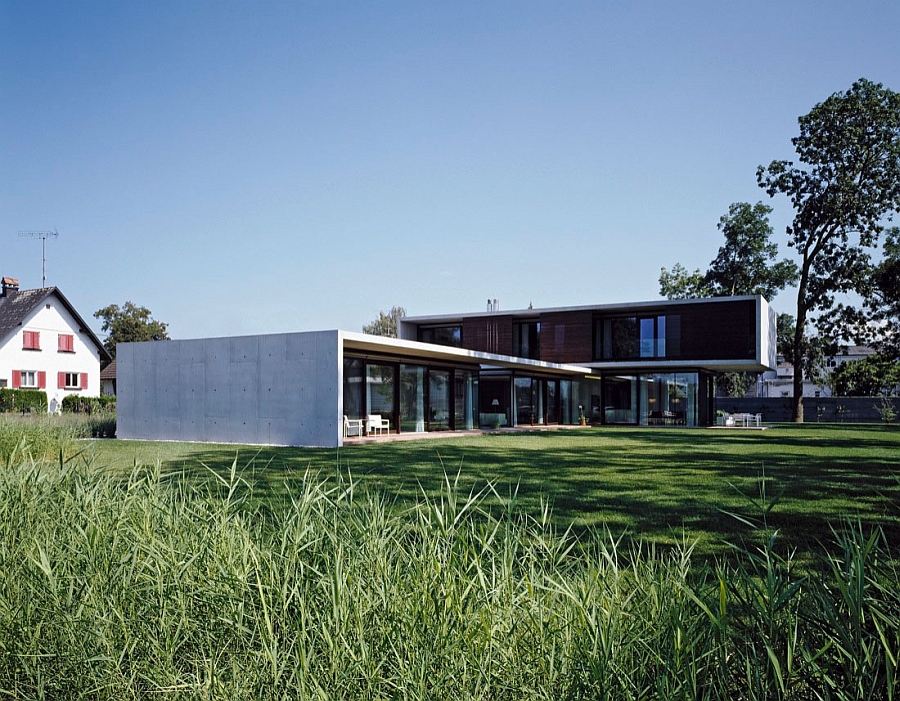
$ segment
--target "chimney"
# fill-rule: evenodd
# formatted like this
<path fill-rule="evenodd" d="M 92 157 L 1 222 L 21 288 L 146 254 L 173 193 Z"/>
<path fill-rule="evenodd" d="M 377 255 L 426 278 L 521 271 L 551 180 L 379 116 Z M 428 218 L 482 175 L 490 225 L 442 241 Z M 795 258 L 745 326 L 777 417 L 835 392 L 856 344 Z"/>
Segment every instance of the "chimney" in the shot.
<path fill-rule="evenodd" d="M 0 297 L 10 297 L 19 290 L 19 283 L 18 279 L 9 277 L 2 277 L 2 293 L 0 293 Z"/>

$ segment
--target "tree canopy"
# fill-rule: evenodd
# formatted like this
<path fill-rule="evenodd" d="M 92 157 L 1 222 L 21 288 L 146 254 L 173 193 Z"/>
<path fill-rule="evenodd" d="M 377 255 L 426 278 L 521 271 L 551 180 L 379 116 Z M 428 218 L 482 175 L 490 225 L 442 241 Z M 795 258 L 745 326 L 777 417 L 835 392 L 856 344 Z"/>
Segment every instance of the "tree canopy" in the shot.
<path fill-rule="evenodd" d="M 796 281 L 798 271 L 796 264 L 786 259 L 777 261 L 778 245 L 770 241 L 773 231 L 768 219 L 772 211 L 771 207 L 760 202 L 752 205 L 743 201 L 731 205 L 727 214 L 721 217 L 718 226 L 725 238 L 725 244 L 720 248 L 705 277 L 705 281 L 712 291 L 712 296 L 761 295 L 770 301 L 788 285 Z"/>
<path fill-rule="evenodd" d="M 777 261 L 778 246 L 769 240 L 773 232 L 768 220 L 772 208 L 760 202 L 754 205 L 744 202 L 731 204 L 727 213 L 721 217 L 717 226 L 726 239 L 705 274 L 698 269 L 690 272 L 678 262 L 669 270 L 662 268 L 659 280 L 660 294 L 668 299 L 676 299 L 760 294 L 771 301 L 782 289 L 796 280 L 797 272 L 796 265 L 788 260 Z"/>
<path fill-rule="evenodd" d="M 900 391 L 900 363 L 883 355 L 874 355 L 855 361 L 849 361 L 839 364 L 833 371 L 831 377 L 832 388 L 834 396 L 896 396 Z"/>
<path fill-rule="evenodd" d="M 167 324 L 153 319 L 150 310 L 145 307 L 138 306 L 129 301 L 120 307 L 114 303 L 95 312 L 94 317 L 103 320 L 102 331 L 107 334 L 103 344 L 113 358 L 116 354 L 117 343 L 130 342 L 168 340 Z"/>
<path fill-rule="evenodd" d="M 855 343 L 875 347 L 884 357 L 900 360 L 900 229 L 895 227 L 886 232 L 883 250 L 883 257 L 879 262 L 871 264 L 863 277 L 860 292 L 862 302 L 857 304 L 839 303 L 832 312 L 818 320 L 818 325 L 827 336 L 852 339 Z"/>
<path fill-rule="evenodd" d="M 865 79 L 859 79 L 845 92 L 835 93 L 799 119 L 799 135 L 792 139 L 798 161 L 778 160 L 757 169 L 757 182 L 771 197 L 781 193 L 790 199 L 796 215 L 787 229 L 789 245 L 795 248 L 800 258 L 795 336 L 793 351 L 794 378 L 793 419 L 803 422 L 803 357 L 807 325 L 816 313 L 826 313 L 835 308 L 835 294 L 864 290 L 871 267 L 870 253 L 894 212 L 900 208 L 900 94 Z"/>
<path fill-rule="evenodd" d="M 661 270 L 659 278 L 659 285 L 660 295 L 670 300 L 681 299 L 701 298 L 711 296 L 711 291 L 705 281 L 705 275 L 698 268 L 691 272 L 677 262 L 669 271 L 664 266 Z"/>
<path fill-rule="evenodd" d="M 398 329 L 399 319 L 406 316 L 406 310 L 401 306 L 395 306 L 388 312 L 380 311 L 378 317 L 370 323 L 364 325 L 362 329 L 364 333 L 379 336 L 391 337 L 396 338 L 398 335 Z"/>

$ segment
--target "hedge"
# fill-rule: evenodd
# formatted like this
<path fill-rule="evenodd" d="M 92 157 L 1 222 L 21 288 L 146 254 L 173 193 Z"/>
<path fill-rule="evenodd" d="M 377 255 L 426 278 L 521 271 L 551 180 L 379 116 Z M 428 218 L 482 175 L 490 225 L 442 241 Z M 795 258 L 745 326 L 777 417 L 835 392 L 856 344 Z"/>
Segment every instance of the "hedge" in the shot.
<path fill-rule="evenodd" d="M 46 392 L 41 390 L 25 389 L 0 388 L 0 412 L 17 412 L 40 411 L 47 412 L 48 400 Z"/>
<path fill-rule="evenodd" d="M 102 395 L 98 397 L 90 397 L 78 395 L 68 395 L 62 399 L 62 411 L 66 413 L 87 413 L 89 414 L 107 409 L 115 409 L 116 403 L 116 397 L 112 395 Z"/>

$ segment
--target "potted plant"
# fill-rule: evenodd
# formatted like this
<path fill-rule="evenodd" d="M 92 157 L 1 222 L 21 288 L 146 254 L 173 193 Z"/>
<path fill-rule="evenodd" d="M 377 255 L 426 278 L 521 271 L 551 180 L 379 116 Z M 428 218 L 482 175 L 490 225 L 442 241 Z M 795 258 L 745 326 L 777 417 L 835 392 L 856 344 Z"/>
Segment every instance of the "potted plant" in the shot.
<path fill-rule="evenodd" d="M 578 416 L 579 425 L 583 426 L 587 426 L 587 420 L 585 415 L 583 411 L 583 405 L 578 405 L 579 413 L 579 418 Z"/>

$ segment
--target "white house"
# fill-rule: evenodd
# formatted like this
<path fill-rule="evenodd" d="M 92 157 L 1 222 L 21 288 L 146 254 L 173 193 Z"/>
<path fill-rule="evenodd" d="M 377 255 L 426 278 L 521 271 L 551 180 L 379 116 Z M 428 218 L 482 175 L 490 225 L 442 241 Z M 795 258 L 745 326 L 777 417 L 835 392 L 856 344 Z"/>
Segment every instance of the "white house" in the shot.
<path fill-rule="evenodd" d="M 100 396 L 100 365 L 111 358 L 103 345 L 64 295 L 55 287 L 19 291 L 17 278 L 3 277 L 0 283 L 0 387 L 44 390 L 47 394 L 49 411 L 54 412 L 58 410 L 64 397 L 71 394 Z"/>

